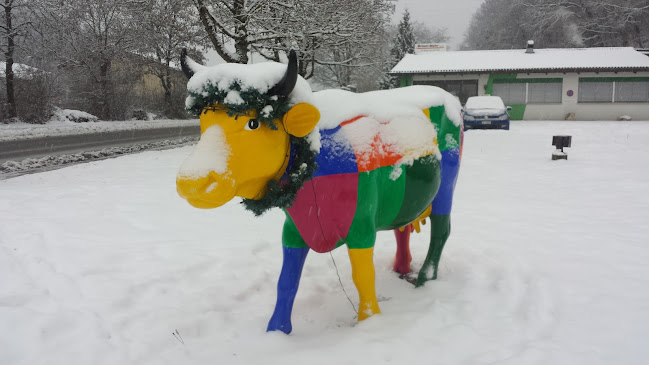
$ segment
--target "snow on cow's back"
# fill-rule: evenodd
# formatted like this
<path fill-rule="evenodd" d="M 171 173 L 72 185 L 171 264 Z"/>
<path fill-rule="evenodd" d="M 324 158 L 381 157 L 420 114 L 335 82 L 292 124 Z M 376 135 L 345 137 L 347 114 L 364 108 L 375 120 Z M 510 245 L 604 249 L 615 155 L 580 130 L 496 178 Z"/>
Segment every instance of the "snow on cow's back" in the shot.
<path fill-rule="evenodd" d="M 441 157 L 436 141 L 437 129 L 423 111 L 433 107 L 444 106 L 447 117 L 458 127 L 461 122 L 461 105 L 457 99 L 442 89 L 431 86 L 413 86 L 405 88 L 368 92 L 359 94 L 341 90 L 327 90 L 313 93 L 313 102 L 322 115 L 317 127 L 322 130 L 341 128 L 336 134 L 346 139 L 351 145 L 358 156 L 384 155 L 399 156 L 395 161 L 401 164 L 410 164 L 417 158 L 431 154 Z"/>

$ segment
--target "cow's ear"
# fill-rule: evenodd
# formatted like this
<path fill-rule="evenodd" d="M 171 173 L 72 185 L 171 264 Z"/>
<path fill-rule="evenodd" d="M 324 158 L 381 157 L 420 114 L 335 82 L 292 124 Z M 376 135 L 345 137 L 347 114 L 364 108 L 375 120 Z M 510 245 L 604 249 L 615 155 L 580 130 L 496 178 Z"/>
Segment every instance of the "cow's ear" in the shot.
<path fill-rule="evenodd" d="M 283 117 L 283 121 L 286 131 L 290 134 L 297 137 L 303 137 L 310 133 L 315 127 L 320 118 L 320 113 L 316 107 L 307 103 L 299 103 L 292 107 Z"/>

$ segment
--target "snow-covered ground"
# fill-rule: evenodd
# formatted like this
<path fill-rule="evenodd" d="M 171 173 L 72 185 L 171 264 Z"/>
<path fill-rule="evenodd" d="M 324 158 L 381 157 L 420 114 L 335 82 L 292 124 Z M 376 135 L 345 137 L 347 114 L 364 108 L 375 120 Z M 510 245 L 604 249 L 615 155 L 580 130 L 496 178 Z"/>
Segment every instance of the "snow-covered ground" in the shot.
<path fill-rule="evenodd" d="M 339 282 L 330 254 L 309 254 L 293 314 L 293 334 L 264 333 L 275 302 L 275 287 L 281 264 L 280 234 L 283 216 L 279 210 L 257 219 L 234 202 L 216 210 L 195 210 L 175 194 L 174 179 L 178 168 L 192 147 L 141 153 L 0 181 L 0 364 L 112 364 L 466 364 L 646 364 L 649 357 L 649 191 L 649 122 L 513 122 L 510 131 L 469 131 L 465 136 L 463 163 L 456 192 L 452 232 L 440 266 L 440 278 L 417 290 L 390 270 L 395 247 L 391 231 L 379 234 L 375 255 L 378 294 L 383 313 L 359 324 Z M 345 248 L 332 253 L 346 292 L 357 302 Z M 551 161 L 551 136 L 559 134 L 573 135 L 568 161 Z M 421 264 L 426 251 L 427 233 L 413 236 L 414 268 Z M 177 329 L 184 344 L 171 335 Z"/>

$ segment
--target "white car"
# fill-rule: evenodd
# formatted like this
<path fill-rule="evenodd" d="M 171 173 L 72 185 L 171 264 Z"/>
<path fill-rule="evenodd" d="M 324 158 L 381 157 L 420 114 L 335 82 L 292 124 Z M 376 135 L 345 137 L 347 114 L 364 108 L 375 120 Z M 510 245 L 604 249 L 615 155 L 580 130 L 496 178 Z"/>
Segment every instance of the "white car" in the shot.
<path fill-rule="evenodd" d="M 463 110 L 464 130 L 473 129 L 502 129 L 509 130 L 510 122 L 510 117 L 508 111 L 512 107 L 506 107 L 500 97 L 496 96 L 475 96 L 468 99 Z"/>

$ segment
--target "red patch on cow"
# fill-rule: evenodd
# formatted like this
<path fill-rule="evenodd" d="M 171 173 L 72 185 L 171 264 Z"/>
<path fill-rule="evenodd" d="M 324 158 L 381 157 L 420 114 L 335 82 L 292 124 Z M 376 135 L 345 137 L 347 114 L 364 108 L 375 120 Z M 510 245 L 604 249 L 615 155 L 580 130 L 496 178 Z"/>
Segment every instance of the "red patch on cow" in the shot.
<path fill-rule="evenodd" d="M 287 210 L 305 243 L 313 250 L 320 253 L 328 252 L 334 249 L 339 240 L 343 239 L 347 236 L 355 214 L 358 194 L 358 173 L 345 173 L 318 177 L 306 182 L 298 192 L 295 202 Z"/>

